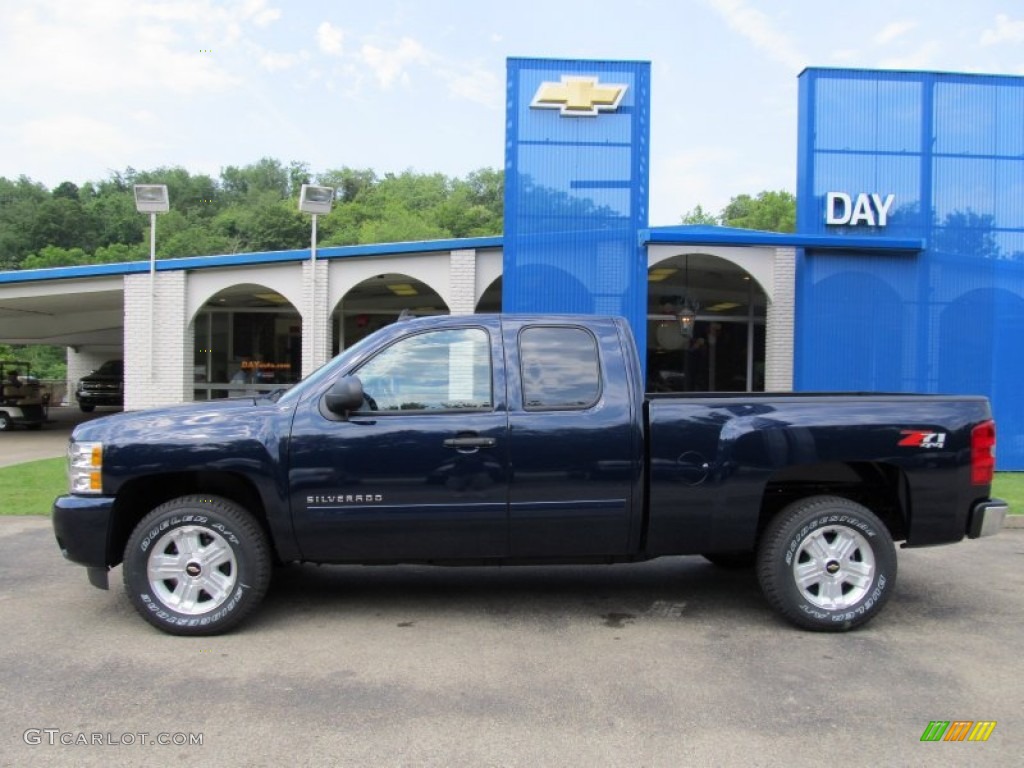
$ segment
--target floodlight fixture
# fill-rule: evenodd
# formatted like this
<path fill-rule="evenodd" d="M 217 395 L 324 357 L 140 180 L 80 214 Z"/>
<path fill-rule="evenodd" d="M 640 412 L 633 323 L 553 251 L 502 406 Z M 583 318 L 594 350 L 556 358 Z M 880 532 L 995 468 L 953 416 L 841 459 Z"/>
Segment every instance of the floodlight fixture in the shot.
<path fill-rule="evenodd" d="M 315 214 L 326 214 L 331 212 L 334 197 L 334 191 L 332 187 L 308 185 L 301 185 L 299 204 L 299 210 L 306 213 Z"/>
<path fill-rule="evenodd" d="M 138 184 L 134 186 L 135 203 L 138 212 L 151 214 L 169 212 L 169 200 L 167 186 L 160 184 Z"/>

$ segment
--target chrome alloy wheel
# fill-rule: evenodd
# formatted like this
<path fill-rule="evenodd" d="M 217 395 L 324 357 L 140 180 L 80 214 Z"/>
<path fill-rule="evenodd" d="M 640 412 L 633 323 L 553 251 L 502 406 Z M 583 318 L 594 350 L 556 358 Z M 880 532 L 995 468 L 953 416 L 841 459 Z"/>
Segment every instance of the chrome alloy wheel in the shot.
<path fill-rule="evenodd" d="M 867 539 L 855 530 L 845 526 L 829 526 L 813 531 L 799 543 L 793 560 L 792 571 L 796 586 L 807 601 L 819 608 L 830 610 L 842 610 L 858 604 L 870 589 L 875 572 L 875 557 Z"/>
<path fill-rule="evenodd" d="M 236 584 L 238 569 L 234 552 L 222 535 L 208 528 L 197 526 L 184 526 L 167 532 L 152 547 L 147 564 L 148 580 L 155 596 L 167 607 L 181 614 L 196 616 L 214 610 L 227 600 Z"/>

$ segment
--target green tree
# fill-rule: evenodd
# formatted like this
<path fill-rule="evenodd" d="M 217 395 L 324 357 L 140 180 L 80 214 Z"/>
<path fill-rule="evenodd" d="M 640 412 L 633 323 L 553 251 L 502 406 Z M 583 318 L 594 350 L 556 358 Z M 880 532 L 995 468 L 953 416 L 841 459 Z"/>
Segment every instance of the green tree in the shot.
<path fill-rule="evenodd" d="M 45 246 L 36 253 L 28 254 L 21 263 L 21 269 L 33 269 L 84 265 L 93 263 L 89 254 L 81 248 L 66 248 L 58 246 Z"/>
<path fill-rule="evenodd" d="M 91 251 L 96 245 L 96 229 L 93 221 L 79 200 L 62 197 L 41 201 L 34 215 L 31 230 L 32 239 L 36 248 L 46 245 L 51 245 L 69 248 L 78 247 Z"/>
<path fill-rule="evenodd" d="M 51 196 L 43 185 L 33 182 L 23 175 L 15 181 L 0 176 L 0 270 L 16 269 L 27 254 L 48 243 L 38 241 L 33 233 L 35 217 L 39 206 Z"/>
<path fill-rule="evenodd" d="M 255 163 L 242 167 L 228 166 L 221 171 L 221 186 L 229 202 L 234 202 L 249 196 L 259 196 L 264 193 L 274 193 L 280 200 L 289 197 L 290 189 L 290 180 L 289 171 L 278 160 L 271 158 L 263 158 Z"/>
<path fill-rule="evenodd" d="M 763 191 L 753 198 L 745 193 L 732 198 L 721 214 L 721 223 L 726 226 L 777 232 L 795 232 L 796 205 L 795 196 L 784 190 L 778 191 Z"/>
<path fill-rule="evenodd" d="M 121 263 L 149 259 L 148 247 L 141 243 L 130 244 L 118 243 L 113 243 L 107 246 L 102 246 L 95 251 L 88 262 L 93 264 L 108 263 Z"/>
<path fill-rule="evenodd" d="M 317 184 L 325 186 L 330 186 L 336 188 L 337 204 L 350 203 L 356 200 L 361 194 L 370 189 L 378 183 L 376 174 L 371 169 L 353 169 L 345 167 L 339 169 L 327 171 L 317 176 Z"/>
<path fill-rule="evenodd" d="M 719 225 L 719 217 L 709 212 L 704 210 L 702 206 L 699 204 L 692 209 L 683 214 L 681 218 L 681 223 L 685 225 Z"/>
<path fill-rule="evenodd" d="M 448 235 L 443 229 L 429 221 L 418 213 L 394 202 L 386 206 L 382 217 L 364 221 L 359 230 L 359 243 L 380 243 L 403 242 L 444 238 Z"/>
<path fill-rule="evenodd" d="M 16 345 L 0 344 L 0 359 L 25 361 L 30 364 L 31 374 L 41 379 L 66 379 L 66 348 L 47 345 Z"/>

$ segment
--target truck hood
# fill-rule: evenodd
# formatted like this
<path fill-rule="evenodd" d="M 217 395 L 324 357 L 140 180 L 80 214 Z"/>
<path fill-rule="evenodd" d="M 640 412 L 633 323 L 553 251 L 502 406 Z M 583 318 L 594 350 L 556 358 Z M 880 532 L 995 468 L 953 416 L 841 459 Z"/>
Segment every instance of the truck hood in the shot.
<path fill-rule="evenodd" d="M 148 410 L 114 414 L 89 421 L 77 426 L 71 435 L 74 441 L 100 441 L 106 444 L 149 444 L 191 442 L 222 442 L 226 440 L 252 438 L 262 435 L 269 419 L 283 411 L 291 410 L 291 406 L 281 406 L 268 399 L 237 398 L 209 402 L 193 403 Z"/>

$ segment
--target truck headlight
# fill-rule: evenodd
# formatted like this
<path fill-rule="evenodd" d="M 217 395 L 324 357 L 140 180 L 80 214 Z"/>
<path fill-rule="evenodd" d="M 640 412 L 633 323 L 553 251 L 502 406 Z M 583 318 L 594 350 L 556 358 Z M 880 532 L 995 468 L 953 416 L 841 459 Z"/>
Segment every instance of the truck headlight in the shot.
<path fill-rule="evenodd" d="M 82 494 L 98 494 L 102 492 L 102 442 L 73 442 L 69 444 L 68 455 L 69 488 L 71 493 Z"/>

